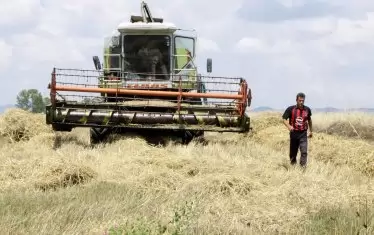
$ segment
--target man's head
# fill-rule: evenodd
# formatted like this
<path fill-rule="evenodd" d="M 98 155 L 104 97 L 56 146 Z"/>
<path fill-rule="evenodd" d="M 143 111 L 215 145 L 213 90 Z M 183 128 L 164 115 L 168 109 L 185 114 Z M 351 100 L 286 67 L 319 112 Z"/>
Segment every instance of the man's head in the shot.
<path fill-rule="evenodd" d="M 305 96 L 305 94 L 301 92 L 297 94 L 296 98 L 297 106 L 300 108 L 304 106 Z"/>

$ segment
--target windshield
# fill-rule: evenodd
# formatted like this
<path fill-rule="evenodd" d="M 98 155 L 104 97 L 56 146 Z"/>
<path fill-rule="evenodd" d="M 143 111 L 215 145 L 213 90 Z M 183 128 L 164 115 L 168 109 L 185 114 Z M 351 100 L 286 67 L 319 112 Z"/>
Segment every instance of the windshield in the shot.
<path fill-rule="evenodd" d="M 124 46 L 124 52 L 125 70 L 130 72 L 139 74 L 140 78 L 147 78 L 156 74 L 154 78 L 159 79 L 169 79 L 170 67 L 170 37 L 163 35 L 126 35 L 123 42 Z"/>

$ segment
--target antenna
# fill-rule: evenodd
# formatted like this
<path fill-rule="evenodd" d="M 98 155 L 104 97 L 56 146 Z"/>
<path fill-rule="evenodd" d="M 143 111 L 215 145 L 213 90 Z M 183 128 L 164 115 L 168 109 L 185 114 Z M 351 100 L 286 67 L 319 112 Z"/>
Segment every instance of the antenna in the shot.
<path fill-rule="evenodd" d="M 141 3 L 141 7 L 140 12 L 141 10 L 141 16 L 132 16 L 130 17 L 130 21 L 131 23 L 138 22 L 151 23 L 155 22 L 159 23 L 163 23 L 163 19 L 161 18 L 153 18 L 150 10 L 146 2 L 142 1 Z"/>
<path fill-rule="evenodd" d="M 145 22 L 154 22 L 154 20 L 148 7 L 147 3 L 146 3 L 143 1 L 142 0 L 141 7 L 141 11 L 144 23 Z"/>

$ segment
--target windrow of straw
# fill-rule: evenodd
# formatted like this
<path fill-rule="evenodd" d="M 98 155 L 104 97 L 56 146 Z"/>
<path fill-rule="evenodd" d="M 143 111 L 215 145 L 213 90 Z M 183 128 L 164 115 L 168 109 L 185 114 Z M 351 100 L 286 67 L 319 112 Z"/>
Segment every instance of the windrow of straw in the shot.
<path fill-rule="evenodd" d="M 318 132 L 345 137 L 350 137 L 350 138 L 366 140 L 374 142 L 374 114 L 355 112 L 349 112 L 345 113 L 341 112 L 342 113 L 317 113 L 313 119 L 316 123 L 315 130 Z"/>
<path fill-rule="evenodd" d="M 35 114 L 25 111 L 21 109 L 14 108 L 12 109 L 8 109 L 4 114 L 0 116 L 0 135 L 5 141 L 15 143 L 13 142 L 26 141 L 31 139 L 31 138 L 44 133 L 52 133 L 52 129 L 45 124 L 45 117 L 41 114 Z"/>

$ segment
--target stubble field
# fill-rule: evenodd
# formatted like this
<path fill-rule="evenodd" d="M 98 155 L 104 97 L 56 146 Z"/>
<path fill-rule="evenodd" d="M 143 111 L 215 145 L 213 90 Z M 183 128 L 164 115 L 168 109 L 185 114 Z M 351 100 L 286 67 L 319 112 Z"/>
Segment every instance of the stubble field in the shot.
<path fill-rule="evenodd" d="M 152 146 L 139 137 L 117 138 L 110 143 L 92 148 L 89 143 L 88 129 L 76 129 L 70 133 L 59 134 L 59 140 L 56 144 L 56 136 L 45 123 L 44 115 L 32 114 L 13 109 L 0 116 L 0 231 L 4 234 L 327 234 L 374 234 L 374 115 L 358 113 L 313 114 L 314 136 L 309 142 L 309 160 L 307 169 L 303 171 L 299 166 L 291 167 L 288 160 L 288 133 L 281 121 L 281 113 L 251 113 L 253 132 L 247 135 L 206 133 L 206 144 L 195 143 L 185 146 L 171 143 L 166 146 Z"/>

